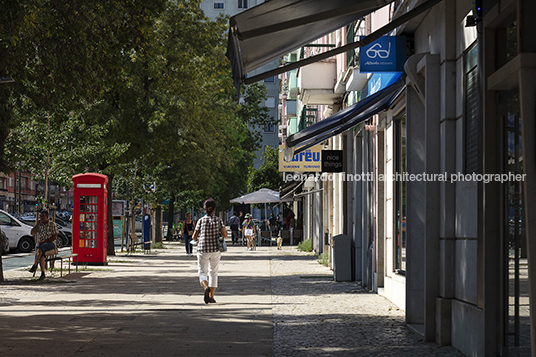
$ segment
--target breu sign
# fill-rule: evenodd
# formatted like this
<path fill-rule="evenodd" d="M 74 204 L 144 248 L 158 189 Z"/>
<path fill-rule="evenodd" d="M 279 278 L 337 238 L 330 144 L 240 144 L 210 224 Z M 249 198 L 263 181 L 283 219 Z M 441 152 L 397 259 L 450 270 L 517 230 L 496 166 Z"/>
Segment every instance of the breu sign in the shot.
<path fill-rule="evenodd" d="M 406 60 L 406 40 L 405 36 L 384 36 L 366 46 L 360 48 L 360 73 L 383 72 L 395 72 L 404 70 L 404 64 Z"/>
<path fill-rule="evenodd" d="M 320 172 L 322 167 L 321 166 L 321 154 L 323 147 L 322 145 L 316 145 L 304 151 L 293 156 L 290 161 L 285 160 L 284 151 L 284 146 L 279 146 L 279 172 Z"/>

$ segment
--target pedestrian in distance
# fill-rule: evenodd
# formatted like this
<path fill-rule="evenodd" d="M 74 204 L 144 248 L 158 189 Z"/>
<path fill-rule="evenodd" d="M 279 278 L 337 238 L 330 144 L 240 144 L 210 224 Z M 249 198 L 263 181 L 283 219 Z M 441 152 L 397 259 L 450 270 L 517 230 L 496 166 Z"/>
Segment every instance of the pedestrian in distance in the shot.
<path fill-rule="evenodd" d="M 278 224 L 280 229 L 283 229 L 284 219 L 283 220 L 283 215 L 280 211 L 277 218 Z"/>
<path fill-rule="evenodd" d="M 251 245 L 251 240 L 252 236 L 256 233 L 255 230 L 255 225 L 249 213 L 247 213 L 244 220 L 243 225 L 242 231 L 247 240 L 247 250 L 250 251 L 252 250 Z"/>
<path fill-rule="evenodd" d="M 232 235 L 232 244 L 234 245 L 238 243 L 239 233 L 239 229 L 240 221 L 239 216 L 238 218 L 234 212 L 229 221 L 229 223 Z"/>
<path fill-rule="evenodd" d="M 272 235 L 275 235 L 275 233 L 277 229 L 277 219 L 275 218 L 273 213 L 271 213 L 269 221 L 269 229 Z"/>
<path fill-rule="evenodd" d="M 218 276 L 219 262 L 221 257 L 221 253 L 219 249 L 219 240 L 220 234 L 227 239 L 227 232 L 221 219 L 215 215 L 216 203 L 211 197 L 205 201 L 203 205 L 206 215 L 199 219 L 196 226 L 193 239 L 198 241 L 197 246 L 197 252 L 198 272 L 200 283 L 204 291 L 204 300 L 205 304 L 211 303 L 215 303 L 214 295 L 218 284 Z"/>
<path fill-rule="evenodd" d="M 191 244 L 193 233 L 194 235 L 195 222 L 191 217 L 191 213 L 187 213 L 185 221 L 183 222 L 182 229 L 182 233 L 185 243 L 186 255 L 189 256 L 193 256 L 193 245 Z"/>
<path fill-rule="evenodd" d="M 288 214 L 285 219 L 285 221 L 286 229 L 289 230 L 291 228 L 292 224 L 292 222 L 295 216 L 293 212 L 290 210 L 289 209 Z"/>
<path fill-rule="evenodd" d="M 41 211 L 40 218 L 32 229 L 31 232 L 32 235 L 37 235 L 38 245 L 33 266 L 29 270 L 30 273 L 36 273 L 38 262 L 41 268 L 41 274 L 40 279 L 45 279 L 45 255 L 47 251 L 55 250 L 56 248 L 55 242 L 59 232 L 56 224 L 49 220 L 49 215 L 48 211 Z"/>
<path fill-rule="evenodd" d="M 240 231 L 242 245 L 244 245 L 244 240 L 245 238 L 242 232 L 243 230 L 243 223 L 245 219 L 244 212 L 242 211 L 240 211 L 239 217 L 240 223 L 239 227 Z"/>

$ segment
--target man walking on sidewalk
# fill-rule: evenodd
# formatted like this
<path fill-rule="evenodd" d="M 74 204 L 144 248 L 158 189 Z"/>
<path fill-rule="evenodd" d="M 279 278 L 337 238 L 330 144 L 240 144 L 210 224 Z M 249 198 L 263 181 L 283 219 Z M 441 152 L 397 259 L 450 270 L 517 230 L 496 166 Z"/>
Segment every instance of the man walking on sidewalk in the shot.
<path fill-rule="evenodd" d="M 229 221 L 230 227 L 232 234 L 232 244 L 235 245 L 235 243 L 238 243 L 238 239 L 239 231 L 240 220 L 233 211 L 233 214 L 230 219 Z"/>

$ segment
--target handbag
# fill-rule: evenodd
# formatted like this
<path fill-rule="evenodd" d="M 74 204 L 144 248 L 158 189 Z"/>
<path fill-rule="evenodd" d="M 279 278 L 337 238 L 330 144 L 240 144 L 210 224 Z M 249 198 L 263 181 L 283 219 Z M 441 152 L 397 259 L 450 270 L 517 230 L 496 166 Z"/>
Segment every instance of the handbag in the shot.
<path fill-rule="evenodd" d="M 219 251 L 222 252 L 226 252 L 227 250 L 227 245 L 224 237 L 222 236 L 220 236 L 218 240 L 219 246 Z"/>
<path fill-rule="evenodd" d="M 188 237 L 189 236 L 193 236 L 194 232 L 194 230 L 187 230 Z M 185 223 L 185 227 L 188 228 L 186 222 Z M 193 221 L 192 222 L 193 224 Z"/>

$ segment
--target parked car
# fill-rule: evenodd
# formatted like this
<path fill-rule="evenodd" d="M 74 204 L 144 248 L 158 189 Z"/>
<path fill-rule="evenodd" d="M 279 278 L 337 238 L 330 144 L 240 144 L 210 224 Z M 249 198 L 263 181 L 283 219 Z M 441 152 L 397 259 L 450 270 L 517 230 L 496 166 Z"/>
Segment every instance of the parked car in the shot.
<path fill-rule="evenodd" d="M 55 221 L 59 228 L 60 232 L 64 235 L 65 239 L 65 246 L 71 246 L 72 244 L 72 226 L 71 222 L 57 216 L 56 217 Z"/>
<path fill-rule="evenodd" d="M 60 219 L 56 218 L 55 222 L 58 228 L 59 234 L 58 232 L 58 237 L 56 241 L 56 245 L 59 249 L 65 246 L 70 246 L 72 243 L 72 234 L 71 225 Z M 24 217 L 20 217 L 20 221 L 29 225 L 33 227 L 36 221 L 34 216 L 26 216 Z"/>
<path fill-rule="evenodd" d="M 1 230 L 5 233 L 9 240 L 9 246 L 10 250 L 16 249 L 20 252 L 26 253 L 30 252 L 34 249 L 35 245 L 34 239 L 31 233 L 32 226 L 24 223 L 8 213 L 0 209 L 0 226 Z"/>

